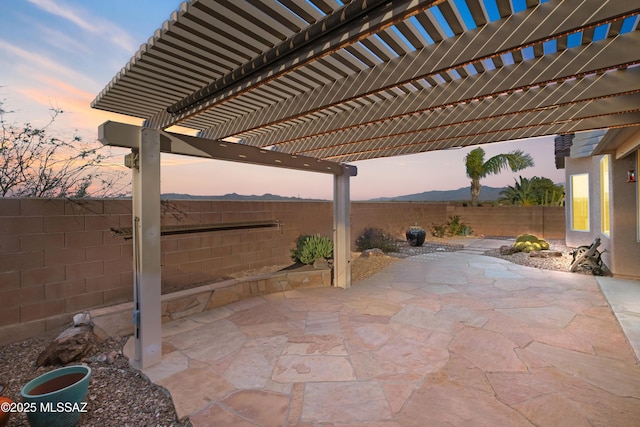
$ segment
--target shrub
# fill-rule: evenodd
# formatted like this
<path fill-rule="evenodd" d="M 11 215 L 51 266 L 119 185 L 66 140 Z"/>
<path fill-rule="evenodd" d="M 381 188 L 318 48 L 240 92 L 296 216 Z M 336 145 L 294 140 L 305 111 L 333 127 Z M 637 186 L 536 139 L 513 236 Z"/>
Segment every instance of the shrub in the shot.
<path fill-rule="evenodd" d="M 295 262 L 299 262 L 305 264 L 313 264 L 318 259 L 323 258 L 328 259 L 333 257 L 333 242 L 329 238 L 318 235 L 300 235 L 296 240 L 296 248 L 291 250 L 291 257 Z"/>
<path fill-rule="evenodd" d="M 366 228 L 362 234 L 357 238 L 355 243 L 357 250 L 361 252 L 368 249 L 378 248 L 385 252 L 394 252 L 398 251 L 398 244 L 396 240 L 379 229 L 375 228 Z"/>
<path fill-rule="evenodd" d="M 447 222 L 444 224 L 433 224 L 431 228 L 431 232 L 433 236 L 439 237 L 450 236 L 467 236 L 472 234 L 472 228 L 468 225 L 462 222 L 460 215 L 453 215 L 449 216 Z"/>
<path fill-rule="evenodd" d="M 443 237 L 444 237 L 447 231 L 447 228 L 445 224 L 433 224 L 431 228 L 431 232 L 433 236 L 442 238 Z"/>

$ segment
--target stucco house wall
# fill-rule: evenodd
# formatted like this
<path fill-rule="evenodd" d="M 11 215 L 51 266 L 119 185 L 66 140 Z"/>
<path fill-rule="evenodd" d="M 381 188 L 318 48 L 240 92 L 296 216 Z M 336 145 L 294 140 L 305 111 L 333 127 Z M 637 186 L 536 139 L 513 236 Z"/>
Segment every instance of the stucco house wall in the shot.
<path fill-rule="evenodd" d="M 582 245 L 590 245 L 597 236 L 601 239 L 600 251 L 605 251 L 602 256 L 604 262 L 615 276 L 621 277 L 640 278 L 640 243 L 638 239 L 639 230 L 638 217 L 637 183 L 627 183 L 627 172 L 630 166 L 637 164 L 636 157 L 638 153 L 634 153 L 621 159 L 616 160 L 615 153 L 610 153 L 610 235 L 602 233 L 600 162 L 604 154 L 591 156 L 565 159 L 566 193 L 567 207 L 565 211 L 566 219 L 566 242 L 569 247 L 576 247 Z M 571 221 L 572 209 L 571 202 L 572 198 L 571 175 L 587 173 L 589 177 L 589 231 L 579 231 L 573 230 Z"/>

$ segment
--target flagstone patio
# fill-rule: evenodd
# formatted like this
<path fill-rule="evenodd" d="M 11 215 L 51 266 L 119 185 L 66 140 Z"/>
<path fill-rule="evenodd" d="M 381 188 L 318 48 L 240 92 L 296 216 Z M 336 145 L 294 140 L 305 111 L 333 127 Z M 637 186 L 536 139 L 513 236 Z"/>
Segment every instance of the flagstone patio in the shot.
<path fill-rule="evenodd" d="M 171 392 L 179 417 L 189 417 L 194 426 L 365 426 L 369 427 L 426 426 L 640 426 L 640 365 L 620 324 L 624 321 L 629 335 L 637 338 L 640 321 L 640 283 L 607 278 L 600 283 L 605 290 L 623 300 L 609 305 L 595 277 L 540 270 L 481 255 L 472 249 L 466 252 L 425 254 L 396 262 L 377 275 L 354 284 L 350 289 L 325 288 L 292 290 L 243 300 L 163 325 L 163 364 L 144 370 L 145 375 Z M 624 291 L 635 290 L 635 303 Z"/>

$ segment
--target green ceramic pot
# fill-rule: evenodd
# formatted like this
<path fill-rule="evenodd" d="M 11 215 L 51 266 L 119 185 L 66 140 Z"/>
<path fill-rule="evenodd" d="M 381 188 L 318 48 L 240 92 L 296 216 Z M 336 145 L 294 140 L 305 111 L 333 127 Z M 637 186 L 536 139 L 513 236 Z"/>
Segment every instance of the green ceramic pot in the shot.
<path fill-rule="evenodd" d="M 27 414 L 29 422 L 32 427 L 72 427 L 77 424 L 82 413 L 86 411 L 84 400 L 87 393 L 92 369 L 84 365 L 75 365 L 61 368 L 48 372 L 28 382 L 21 390 L 21 395 L 26 403 L 31 405 Z"/>

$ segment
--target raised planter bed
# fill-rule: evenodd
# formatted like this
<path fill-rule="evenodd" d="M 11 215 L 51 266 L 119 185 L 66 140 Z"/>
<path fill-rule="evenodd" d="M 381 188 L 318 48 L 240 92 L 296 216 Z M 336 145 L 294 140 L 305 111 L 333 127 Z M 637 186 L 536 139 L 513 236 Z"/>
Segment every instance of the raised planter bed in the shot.
<path fill-rule="evenodd" d="M 218 282 L 168 294 L 161 296 L 162 323 L 178 319 L 243 299 L 275 292 L 280 292 L 302 288 L 329 287 L 332 283 L 332 269 L 317 269 L 310 266 L 300 268 L 269 273 Z M 133 308 L 133 302 L 116 305 L 92 310 L 90 314 L 95 326 L 101 329 L 107 335 L 113 337 L 121 337 L 133 334 L 131 315 Z"/>

